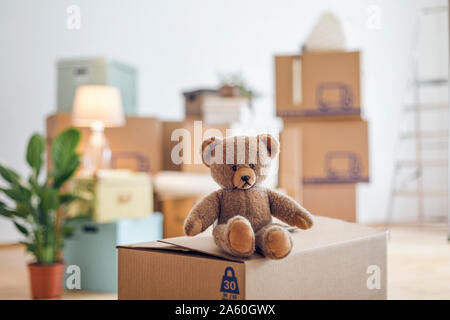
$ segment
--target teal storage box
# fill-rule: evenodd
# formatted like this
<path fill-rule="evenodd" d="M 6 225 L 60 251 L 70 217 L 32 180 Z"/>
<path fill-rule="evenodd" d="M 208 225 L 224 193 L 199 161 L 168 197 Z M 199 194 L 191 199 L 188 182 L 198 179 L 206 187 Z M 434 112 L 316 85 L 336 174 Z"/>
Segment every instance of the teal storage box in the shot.
<path fill-rule="evenodd" d="M 66 239 L 63 254 L 63 258 L 66 265 L 66 268 L 71 265 L 76 265 L 80 268 L 81 284 L 81 290 L 100 292 L 117 292 L 117 253 L 116 246 L 141 242 L 153 241 L 162 239 L 163 233 L 163 217 L 161 213 L 154 213 L 148 217 L 137 219 L 122 219 L 111 223 L 101 224 L 87 220 L 82 220 L 74 221 L 70 224 L 75 228 L 75 233 L 70 237 Z M 65 274 L 66 279 L 71 274 Z"/>
<path fill-rule="evenodd" d="M 137 71 L 133 67 L 115 60 L 100 57 L 98 58 L 72 59 L 64 59 L 57 62 L 57 110 L 60 112 L 71 112 L 75 94 L 77 88 L 82 85 L 105 85 L 114 86 L 120 89 L 123 103 L 124 111 L 126 115 L 137 115 Z"/>

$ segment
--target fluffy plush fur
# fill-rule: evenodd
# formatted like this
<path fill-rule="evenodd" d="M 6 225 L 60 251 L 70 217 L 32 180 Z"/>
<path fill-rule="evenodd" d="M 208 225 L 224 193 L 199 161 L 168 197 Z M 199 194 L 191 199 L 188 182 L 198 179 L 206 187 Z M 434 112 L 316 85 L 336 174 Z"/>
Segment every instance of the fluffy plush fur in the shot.
<path fill-rule="evenodd" d="M 217 220 L 218 223 L 213 230 L 214 239 L 217 245 L 230 254 L 240 257 L 249 257 L 256 249 L 265 256 L 272 259 L 280 259 L 286 257 L 292 250 L 292 241 L 290 233 L 282 226 L 272 222 L 272 216 L 276 217 L 288 224 L 304 230 L 313 227 L 313 219 L 311 214 L 294 200 L 288 196 L 261 186 L 262 181 L 266 178 L 272 159 L 278 155 L 280 146 L 278 141 L 272 135 L 260 135 L 256 137 L 239 136 L 222 139 L 213 137 L 204 141 L 202 145 L 202 160 L 211 170 L 211 174 L 214 179 L 222 188 L 206 196 L 194 206 L 185 221 L 184 230 L 186 235 L 193 236 L 202 232 Z"/>

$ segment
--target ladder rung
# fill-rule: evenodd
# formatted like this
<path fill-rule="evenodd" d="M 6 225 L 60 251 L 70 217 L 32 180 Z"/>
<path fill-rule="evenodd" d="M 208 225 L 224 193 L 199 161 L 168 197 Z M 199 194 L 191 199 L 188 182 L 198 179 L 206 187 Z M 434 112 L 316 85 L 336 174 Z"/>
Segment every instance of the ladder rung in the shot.
<path fill-rule="evenodd" d="M 426 138 L 448 138 L 448 132 L 444 131 L 441 132 L 439 131 L 435 132 L 405 132 L 400 135 L 400 138 L 403 139 L 412 139 L 417 138 L 415 139 Z"/>
<path fill-rule="evenodd" d="M 448 79 L 446 78 L 438 78 L 436 79 L 426 79 L 418 80 L 413 83 L 417 85 L 418 86 L 430 86 L 439 85 L 443 85 L 448 83 Z"/>
<path fill-rule="evenodd" d="M 442 103 L 442 104 L 419 105 L 409 105 L 405 106 L 404 111 L 408 112 L 421 111 L 430 111 L 443 110 L 447 110 L 449 109 L 449 105 L 447 104 Z"/>
<path fill-rule="evenodd" d="M 403 196 L 407 197 L 412 196 L 410 197 L 415 197 L 419 196 L 419 192 L 415 190 L 395 190 L 393 193 L 394 195 L 399 196 Z M 443 191 L 424 191 L 420 193 L 423 194 L 421 195 L 428 197 L 447 197 L 448 193 Z"/>
<path fill-rule="evenodd" d="M 397 166 L 412 167 L 444 167 L 448 166 L 448 161 L 446 160 L 424 160 L 420 161 L 412 160 L 401 160 L 397 161 Z"/>

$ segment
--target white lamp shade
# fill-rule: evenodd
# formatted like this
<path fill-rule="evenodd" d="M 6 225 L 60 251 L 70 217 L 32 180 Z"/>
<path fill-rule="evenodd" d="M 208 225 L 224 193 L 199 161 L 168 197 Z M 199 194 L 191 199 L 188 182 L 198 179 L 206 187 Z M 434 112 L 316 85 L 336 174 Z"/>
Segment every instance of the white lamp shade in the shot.
<path fill-rule="evenodd" d="M 95 123 L 101 123 L 106 127 L 122 126 L 125 122 L 120 91 L 115 87 L 99 85 L 87 85 L 85 86 L 80 86 L 76 91 L 72 113 L 72 123 L 76 126 L 91 126 Z"/>

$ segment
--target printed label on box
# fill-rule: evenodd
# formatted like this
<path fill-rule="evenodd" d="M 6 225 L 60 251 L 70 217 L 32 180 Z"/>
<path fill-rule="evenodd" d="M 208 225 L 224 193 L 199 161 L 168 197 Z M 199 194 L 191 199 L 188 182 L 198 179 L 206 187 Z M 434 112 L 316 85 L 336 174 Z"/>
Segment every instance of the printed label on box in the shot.
<path fill-rule="evenodd" d="M 237 278 L 236 278 L 234 269 L 232 267 L 228 266 L 229 267 L 226 267 L 223 275 L 222 278 L 220 290 L 223 294 L 222 295 L 222 300 L 236 300 L 238 295 L 239 295 L 239 290 Z"/>

